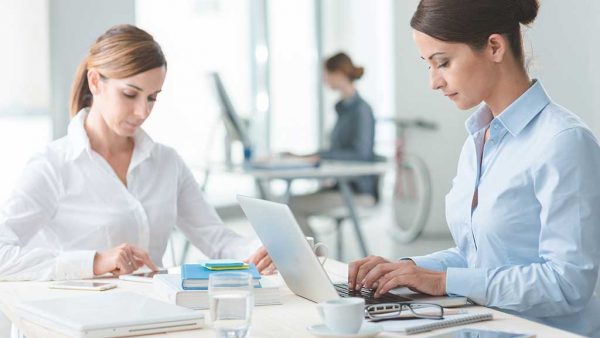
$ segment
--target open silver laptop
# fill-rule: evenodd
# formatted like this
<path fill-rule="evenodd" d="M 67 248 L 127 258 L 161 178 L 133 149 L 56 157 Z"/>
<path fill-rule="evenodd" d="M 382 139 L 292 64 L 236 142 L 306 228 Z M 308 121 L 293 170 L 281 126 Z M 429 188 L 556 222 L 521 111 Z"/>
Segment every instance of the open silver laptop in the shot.
<path fill-rule="evenodd" d="M 88 294 L 89 290 L 79 295 L 23 302 L 18 305 L 18 310 L 21 317 L 25 319 L 73 337 L 115 337 L 162 333 L 174 331 L 198 329 L 205 325 L 203 313 L 186 308 L 162 302 L 145 296 L 130 292 L 121 292 L 114 290 L 98 293 Z"/>
<path fill-rule="evenodd" d="M 411 292 L 405 293 L 389 293 L 378 299 L 374 299 L 369 289 L 355 292 L 348 292 L 346 284 L 333 284 L 317 258 L 313 253 L 291 211 L 287 205 L 244 196 L 238 195 L 237 198 L 241 207 L 267 250 L 276 266 L 289 288 L 297 295 L 315 302 L 321 302 L 326 300 L 349 296 L 356 297 L 363 297 L 368 304 L 387 302 L 409 301 L 413 300 L 438 304 L 446 307 L 466 305 L 468 300 L 464 297 L 436 297 Z"/>

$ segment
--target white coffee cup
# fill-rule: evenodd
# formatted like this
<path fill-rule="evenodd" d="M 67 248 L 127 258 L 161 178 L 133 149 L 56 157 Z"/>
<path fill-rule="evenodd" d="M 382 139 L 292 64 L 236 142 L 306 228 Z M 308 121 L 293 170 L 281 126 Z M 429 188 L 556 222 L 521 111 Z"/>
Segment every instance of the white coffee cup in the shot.
<path fill-rule="evenodd" d="M 317 257 L 322 265 L 324 265 L 327 260 L 328 256 L 328 248 L 324 243 L 318 242 L 320 243 L 315 243 L 314 237 L 308 236 L 307 235 L 306 239 L 313 252 Z M 318 254 L 321 253 L 321 255 Z"/>
<path fill-rule="evenodd" d="M 325 324 L 330 331 L 335 334 L 353 334 L 359 332 L 364 318 L 365 301 L 361 298 L 351 297 L 349 298 L 340 298 L 327 301 L 317 304 L 317 309 Z"/>

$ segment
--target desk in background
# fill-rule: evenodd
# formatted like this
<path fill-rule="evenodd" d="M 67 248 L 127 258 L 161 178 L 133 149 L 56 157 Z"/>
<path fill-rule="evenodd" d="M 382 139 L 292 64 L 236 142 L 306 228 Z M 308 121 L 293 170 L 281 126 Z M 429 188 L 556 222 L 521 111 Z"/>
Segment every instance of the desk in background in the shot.
<path fill-rule="evenodd" d="M 252 323 L 250 337 L 255 338 L 267 337 L 277 338 L 314 337 L 306 330 L 307 326 L 321 322 L 314 303 L 294 295 L 290 290 L 282 285 L 281 294 L 283 305 L 261 306 L 253 308 Z M 20 301 L 36 300 L 71 296 L 90 291 L 57 290 L 48 288 L 49 282 L 0 282 L 0 307 L 7 317 L 24 333 L 27 338 L 51 338 L 64 336 L 34 323 L 20 320 L 15 311 L 15 305 Z M 492 312 L 495 320 L 470 324 L 463 326 L 485 329 L 507 330 L 534 333 L 540 338 L 567 338 L 579 336 L 560 330 L 501 312 L 480 306 L 471 306 L 467 308 L 469 312 Z M 148 296 L 153 296 L 153 286 L 149 284 L 130 282 L 110 278 L 110 282 L 118 283 L 119 287 L 105 292 L 115 292 L 132 291 Z M 348 265 L 330 259 L 325 265 L 332 281 L 336 282 L 345 281 Z M 199 330 L 185 331 L 153 336 L 181 337 L 214 338 L 214 331 L 209 328 Z M 456 327 L 416 335 L 406 336 L 416 338 L 427 337 L 444 332 L 455 330 Z M 376 338 L 405 337 L 395 333 L 381 333 Z"/>
<path fill-rule="evenodd" d="M 311 179 L 322 180 L 331 179 L 336 180 L 340 189 L 344 202 L 358 239 L 361 250 L 362 256 L 367 256 L 369 252 L 362 233 L 359 219 L 354 201 L 353 194 L 350 183 L 354 179 L 361 176 L 374 175 L 381 175 L 392 168 L 392 163 L 386 162 L 363 162 L 341 161 L 323 161 L 319 167 L 314 167 L 295 169 L 255 169 L 239 165 L 233 166 L 218 165 L 212 166 L 206 172 L 206 182 L 211 172 L 220 171 L 251 176 L 255 181 L 261 196 L 259 197 L 269 200 L 287 203 L 291 194 L 291 188 L 294 180 L 301 179 Z M 273 196 L 268 187 L 268 182 L 277 179 L 282 180 L 286 182 L 286 189 L 283 196 L 277 198 Z"/>

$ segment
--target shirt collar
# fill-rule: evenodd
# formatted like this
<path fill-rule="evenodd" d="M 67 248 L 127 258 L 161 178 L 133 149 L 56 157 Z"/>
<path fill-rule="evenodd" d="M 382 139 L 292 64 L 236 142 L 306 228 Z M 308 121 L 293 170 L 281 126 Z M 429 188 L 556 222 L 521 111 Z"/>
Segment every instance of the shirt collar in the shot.
<path fill-rule="evenodd" d="M 341 100 L 337 103 L 335 107 L 337 112 L 339 113 L 343 113 L 345 111 L 349 108 L 355 106 L 360 100 L 360 96 L 356 90 L 355 92 L 351 97 Z"/>
<path fill-rule="evenodd" d="M 532 85 L 518 99 L 513 102 L 502 112 L 498 115 L 497 119 L 511 135 L 515 136 L 519 134 L 539 112 L 549 104 L 551 100 L 540 81 L 534 79 Z M 465 125 L 468 132 L 472 135 L 488 125 L 493 120 L 493 116 L 487 104 L 482 103 L 478 109 L 466 120 Z"/>
<path fill-rule="evenodd" d="M 151 156 L 152 150 L 154 147 L 154 142 L 148 134 L 140 127 L 136 131 L 134 138 L 134 149 L 130 165 L 128 171 L 132 170 L 140 163 Z"/>
<path fill-rule="evenodd" d="M 71 120 L 68 127 L 67 134 L 69 149 L 68 156 L 67 160 L 71 161 L 76 159 L 82 152 L 87 151 L 91 148 L 88 136 L 84 128 L 84 122 L 89 112 L 89 108 L 84 108 L 78 112 Z"/>
<path fill-rule="evenodd" d="M 84 151 L 89 152 L 91 149 L 89 138 L 84 127 L 84 123 L 89 113 L 89 108 L 82 108 L 72 119 L 68 127 L 67 135 L 69 142 L 69 150 L 67 160 L 73 161 Z M 134 136 L 134 149 L 132 159 L 130 165 L 130 169 L 134 168 L 134 167 L 145 159 L 149 157 L 154 146 L 154 142 L 151 138 L 142 128 L 138 128 Z"/>

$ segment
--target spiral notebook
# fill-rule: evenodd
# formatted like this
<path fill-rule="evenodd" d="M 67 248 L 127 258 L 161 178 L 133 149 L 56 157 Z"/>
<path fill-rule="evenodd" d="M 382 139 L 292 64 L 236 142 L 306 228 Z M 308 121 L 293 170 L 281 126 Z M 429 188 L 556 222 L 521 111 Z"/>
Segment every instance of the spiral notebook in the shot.
<path fill-rule="evenodd" d="M 450 327 L 476 322 L 490 320 L 494 319 L 492 313 L 465 313 L 463 314 L 447 315 L 441 320 L 426 319 L 392 320 L 379 322 L 383 327 L 384 331 L 391 332 L 398 332 L 406 335 L 419 333 Z"/>

